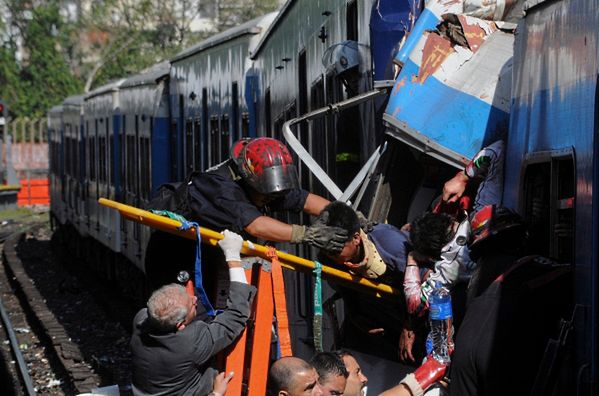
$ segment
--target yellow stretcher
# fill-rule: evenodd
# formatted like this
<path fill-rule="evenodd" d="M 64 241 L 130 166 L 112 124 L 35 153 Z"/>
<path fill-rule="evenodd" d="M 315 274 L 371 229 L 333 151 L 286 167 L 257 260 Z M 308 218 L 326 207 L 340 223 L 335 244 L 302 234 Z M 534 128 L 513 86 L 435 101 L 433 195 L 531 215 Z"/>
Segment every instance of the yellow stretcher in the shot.
<path fill-rule="evenodd" d="M 125 218 L 154 228 L 190 239 L 196 240 L 196 232 L 193 228 L 186 231 L 179 230 L 181 222 L 146 211 L 141 209 L 101 197 L 98 202 L 107 207 L 115 209 Z M 395 296 L 400 296 L 400 291 L 388 285 L 371 281 L 365 278 L 327 266 L 322 265 L 322 276 L 366 293 L 379 297 L 393 298 Z M 277 250 L 276 252 L 282 267 L 298 271 L 310 272 L 315 268 L 314 262 L 297 256 L 282 252 Z M 248 256 L 257 256 L 269 260 L 266 254 L 268 247 L 246 241 L 244 241 L 241 253 Z M 203 243 L 215 246 L 219 240 L 223 238 L 222 234 L 200 226 L 200 233 Z"/>

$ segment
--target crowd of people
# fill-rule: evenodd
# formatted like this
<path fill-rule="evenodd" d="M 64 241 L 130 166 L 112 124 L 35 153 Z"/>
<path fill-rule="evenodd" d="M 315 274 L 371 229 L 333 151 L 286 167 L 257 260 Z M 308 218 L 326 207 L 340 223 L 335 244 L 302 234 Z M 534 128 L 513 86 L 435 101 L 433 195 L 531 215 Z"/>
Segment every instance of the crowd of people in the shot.
<path fill-rule="evenodd" d="M 131 346 L 133 353 L 133 390 L 135 395 L 224 395 L 232 373 L 218 373 L 211 365 L 212 357 L 232 343 L 245 327 L 250 314 L 255 288 L 248 284 L 240 263 L 240 253 L 243 236 L 280 242 L 307 243 L 319 249 L 320 260 L 360 276 L 391 285 L 404 291 L 405 300 L 383 301 L 348 291 L 343 286 L 332 285 L 346 301 L 343 346 L 412 364 L 424 363 L 382 395 L 420 395 L 434 387 L 435 391 L 452 395 L 526 394 L 533 384 L 534 376 L 530 369 L 541 360 L 544 338 L 538 336 L 558 313 L 531 315 L 525 312 L 541 298 L 547 298 L 548 286 L 556 277 L 523 289 L 521 285 L 544 277 L 556 268 L 553 262 L 526 255 L 527 228 L 518 214 L 501 206 L 503 162 L 503 141 L 498 141 L 480 151 L 461 172 L 444 184 L 443 194 L 431 210 L 401 228 L 388 224 L 372 224 L 344 202 L 333 202 L 299 188 L 296 168 L 286 146 L 273 138 L 241 139 L 233 146 L 231 159 L 205 172 L 192 174 L 187 183 L 167 186 L 152 204 L 156 209 L 169 209 L 215 230 L 224 230 L 224 238 L 218 242 L 227 263 L 231 282 L 226 309 L 209 322 L 196 318 L 197 297 L 187 294 L 182 285 L 170 284 L 156 290 L 135 318 Z M 347 350 L 316 353 L 308 362 L 297 357 L 284 357 L 274 362 L 269 371 L 268 390 L 270 395 L 332 395 L 365 396 L 368 380 L 355 356 Z M 465 312 L 451 348 L 452 360 L 450 366 L 424 354 L 428 304 L 433 288 L 441 286 L 452 292 L 458 284 L 468 284 Z M 317 217 L 310 226 L 287 224 L 267 215 L 276 210 L 301 211 Z M 520 351 L 525 347 L 530 358 L 513 359 Z"/>

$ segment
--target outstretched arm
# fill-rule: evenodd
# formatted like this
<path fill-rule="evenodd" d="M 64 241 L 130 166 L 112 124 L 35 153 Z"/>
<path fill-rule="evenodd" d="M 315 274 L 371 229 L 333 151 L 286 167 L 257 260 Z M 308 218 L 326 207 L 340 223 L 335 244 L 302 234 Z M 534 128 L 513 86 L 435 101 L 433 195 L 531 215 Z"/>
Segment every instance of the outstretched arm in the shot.
<path fill-rule="evenodd" d="M 309 193 L 303 208 L 304 212 L 314 216 L 318 216 L 322 211 L 330 202 L 330 201 L 320 196 L 315 194 Z"/>

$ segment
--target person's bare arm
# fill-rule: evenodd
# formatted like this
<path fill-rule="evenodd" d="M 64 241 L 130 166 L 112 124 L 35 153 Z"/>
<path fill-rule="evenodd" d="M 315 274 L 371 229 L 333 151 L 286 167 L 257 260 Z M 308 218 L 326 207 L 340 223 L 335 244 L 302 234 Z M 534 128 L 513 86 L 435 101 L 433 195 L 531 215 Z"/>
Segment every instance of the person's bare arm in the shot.
<path fill-rule="evenodd" d="M 330 201 L 320 196 L 315 194 L 309 193 L 304 206 L 304 212 L 314 216 L 318 216 L 324 208 L 326 206 L 330 203 Z"/>
<path fill-rule="evenodd" d="M 453 178 L 449 180 L 444 184 L 443 193 L 443 201 L 451 203 L 456 202 L 462 197 L 467 186 L 469 178 L 464 171 L 459 171 Z"/>
<path fill-rule="evenodd" d="M 266 216 L 260 216 L 245 227 L 245 231 L 255 237 L 276 242 L 288 242 L 291 240 L 292 230 L 292 226 L 270 217 Z"/>

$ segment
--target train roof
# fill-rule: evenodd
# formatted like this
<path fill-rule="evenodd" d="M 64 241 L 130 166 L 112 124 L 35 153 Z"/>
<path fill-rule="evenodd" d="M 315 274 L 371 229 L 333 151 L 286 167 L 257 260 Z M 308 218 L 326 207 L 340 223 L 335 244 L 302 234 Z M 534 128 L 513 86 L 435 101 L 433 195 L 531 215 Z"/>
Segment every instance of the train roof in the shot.
<path fill-rule="evenodd" d="M 270 37 L 272 32 L 276 29 L 293 5 L 297 0 L 287 0 L 287 1 L 280 10 L 275 18 L 264 33 L 262 37 L 250 55 L 250 58 L 253 59 L 258 55 Z"/>
<path fill-rule="evenodd" d="M 242 36 L 251 34 L 252 35 L 262 33 L 263 27 L 261 23 L 265 16 L 261 16 L 238 26 L 217 34 L 189 48 L 184 50 L 171 59 L 171 63 L 178 61 L 213 47 Z"/>
<path fill-rule="evenodd" d="M 119 88 L 133 87 L 137 86 L 150 85 L 155 85 L 157 81 L 164 77 L 169 75 L 170 69 L 170 61 L 164 61 L 148 68 L 138 74 L 131 76 L 125 79 L 122 83 Z"/>
<path fill-rule="evenodd" d="M 97 96 L 110 92 L 118 90 L 122 84 L 125 80 L 126 79 L 117 79 L 119 80 L 114 80 L 87 93 L 83 99 L 88 100 L 96 96 Z"/>
<path fill-rule="evenodd" d="M 76 95 L 73 95 L 68 97 L 62 102 L 63 106 L 81 106 L 83 103 L 84 99 L 84 95 L 80 94 Z"/>
<path fill-rule="evenodd" d="M 58 114 L 56 113 L 61 113 L 63 110 L 63 106 L 64 105 L 60 104 L 52 107 L 48 112 L 51 115 Z"/>

